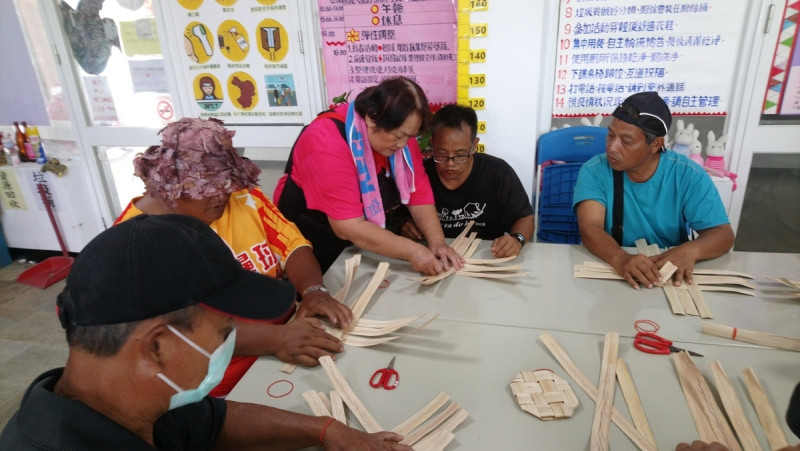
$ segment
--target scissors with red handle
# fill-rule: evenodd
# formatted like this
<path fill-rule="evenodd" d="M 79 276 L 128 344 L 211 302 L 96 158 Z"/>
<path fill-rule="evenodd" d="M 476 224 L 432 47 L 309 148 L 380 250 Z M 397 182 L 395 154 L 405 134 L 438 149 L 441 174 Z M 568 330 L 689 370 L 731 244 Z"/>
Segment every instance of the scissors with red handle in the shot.
<path fill-rule="evenodd" d="M 638 332 L 635 337 L 634 342 L 634 347 L 643 352 L 653 354 L 668 354 L 685 350 L 684 349 L 673 346 L 673 342 L 651 332 Z M 690 355 L 694 356 L 703 357 L 702 355 L 692 351 L 686 350 Z"/>
<path fill-rule="evenodd" d="M 397 371 L 393 369 L 395 357 L 393 357 L 387 367 L 379 369 L 373 374 L 370 380 L 370 385 L 374 388 L 378 388 L 382 387 L 386 390 L 393 390 L 399 385 L 399 375 Z"/>

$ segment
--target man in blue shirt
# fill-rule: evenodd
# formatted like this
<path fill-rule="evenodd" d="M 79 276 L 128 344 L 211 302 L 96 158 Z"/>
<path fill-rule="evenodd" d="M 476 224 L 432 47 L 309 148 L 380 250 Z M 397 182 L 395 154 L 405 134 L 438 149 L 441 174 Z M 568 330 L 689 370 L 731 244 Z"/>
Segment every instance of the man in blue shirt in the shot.
<path fill-rule="evenodd" d="M 674 284 L 678 286 L 684 281 L 692 284 L 692 272 L 696 261 L 718 257 L 732 248 L 734 235 L 719 195 L 712 181 L 702 168 L 685 156 L 664 149 L 664 138 L 670 127 L 672 118 L 668 106 L 656 92 L 643 92 L 631 95 L 613 112 L 608 131 L 605 154 L 595 156 L 583 165 L 576 184 L 573 201 L 582 242 L 590 251 L 610 264 L 633 288 L 639 289 L 639 282 L 650 288 L 661 282 L 658 270 L 667 260 L 679 267 L 674 276 Z M 644 238 L 646 242 L 670 249 L 655 257 L 628 254 L 621 246 L 633 246 L 635 241 Z M 622 224 L 613 224 L 615 192 L 614 172 L 618 172 L 621 188 Z M 686 229 L 687 225 L 699 235 L 690 241 Z M 617 225 L 616 236 L 612 236 L 612 225 Z"/>

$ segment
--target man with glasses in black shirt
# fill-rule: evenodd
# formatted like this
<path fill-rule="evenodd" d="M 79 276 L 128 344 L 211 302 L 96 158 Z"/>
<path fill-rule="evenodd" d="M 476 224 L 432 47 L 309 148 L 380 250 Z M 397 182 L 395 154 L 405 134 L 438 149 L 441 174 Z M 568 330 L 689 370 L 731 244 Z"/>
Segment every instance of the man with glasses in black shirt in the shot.
<path fill-rule="evenodd" d="M 453 104 L 445 106 L 434 115 L 431 127 L 431 137 L 433 156 L 424 163 L 434 194 L 436 209 L 446 237 L 454 238 L 461 232 L 470 220 L 476 221 L 471 230 L 477 232 L 478 238 L 493 240 L 492 251 L 495 256 L 500 258 L 519 254 L 523 245 L 531 238 L 534 230 L 533 210 L 521 182 L 512 167 L 502 159 L 483 153 L 476 153 L 477 139 L 477 115 L 472 108 Z M 399 220 L 401 235 L 418 240 L 423 236 L 409 217 L 406 222 Z"/>

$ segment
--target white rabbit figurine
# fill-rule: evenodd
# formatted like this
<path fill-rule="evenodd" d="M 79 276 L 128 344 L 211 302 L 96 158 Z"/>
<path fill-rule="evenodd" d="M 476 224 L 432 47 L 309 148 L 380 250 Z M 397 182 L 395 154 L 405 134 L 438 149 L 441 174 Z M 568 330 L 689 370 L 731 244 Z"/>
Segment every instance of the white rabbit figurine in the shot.
<path fill-rule="evenodd" d="M 699 135 L 699 130 L 694 130 L 694 126 L 691 122 L 685 129 L 683 120 L 679 119 L 677 122 L 677 130 L 675 134 L 674 143 L 672 147 L 673 151 L 689 156 L 690 154 L 690 147 Z"/>
<path fill-rule="evenodd" d="M 733 181 L 733 191 L 737 187 L 736 182 L 737 174 L 726 171 L 724 158 L 725 150 L 725 142 L 727 138 L 727 135 L 723 134 L 717 140 L 713 131 L 709 131 L 708 136 L 708 144 L 706 148 L 707 157 L 704 163 L 704 166 L 707 172 L 712 175 L 728 177 Z"/>
<path fill-rule="evenodd" d="M 699 130 L 694 130 L 694 140 L 689 147 L 690 154 L 689 158 L 699 164 L 700 166 L 704 166 L 704 161 L 702 155 L 701 155 L 703 147 L 701 141 L 697 138 L 699 135 Z"/>
<path fill-rule="evenodd" d="M 580 120 L 581 124 L 585 126 L 595 126 L 599 127 L 601 123 L 603 118 L 602 114 L 598 113 L 591 121 L 586 117 L 581 117 Z"/>

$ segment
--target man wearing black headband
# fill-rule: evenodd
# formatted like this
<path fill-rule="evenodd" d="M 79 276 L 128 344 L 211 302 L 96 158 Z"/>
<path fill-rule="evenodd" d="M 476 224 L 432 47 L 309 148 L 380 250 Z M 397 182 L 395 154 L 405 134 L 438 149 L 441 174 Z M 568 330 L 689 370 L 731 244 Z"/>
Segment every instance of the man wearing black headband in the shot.
<path fill-rule="evenodd" d="M 577 216 L 582 242 L 590 251 L 610 264 L 636 290 L 640 283 L 650 288 L 661 282 L 658 270 L 667 260 L 678 267 L 673 282 L 677 287 L 684 281 L 692 284 L 692 272 L 696 261 L 714 258 L 726 253 L 733 246 L 734 235 L 718 192 L 706 172 L 687 157 L 665 149 L 664 140 L 673 119 L 668 106 L 656 92 L 641 92 L 630 96 L 613 112 L 606 143 L 606 152 L 587 161 L 581 169 L 574 192 L 573 205 Z M 621 246 L 634 246 L 637 239 L 645 239 L 648 243 L 671 249 L 655 257 L 628 254 Z M 697 232 L 698 237 L 690 241 L 686 226 Z"/>

